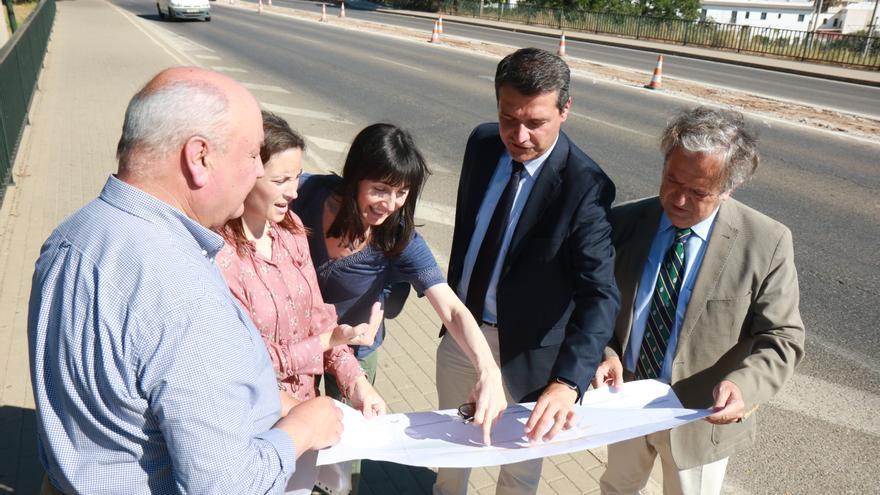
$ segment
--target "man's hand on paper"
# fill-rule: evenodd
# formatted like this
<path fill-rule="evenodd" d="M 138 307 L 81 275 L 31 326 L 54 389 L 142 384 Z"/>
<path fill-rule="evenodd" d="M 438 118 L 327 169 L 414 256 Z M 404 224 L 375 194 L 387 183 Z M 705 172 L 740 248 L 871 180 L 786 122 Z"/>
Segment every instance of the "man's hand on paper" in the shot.
<path fill-rule="evenodd" d="M 472 423 L 481 428 L 483 433 L 483 443 L 487 446 L 491 445 L 491 428 L 497 423 L 507 406 L 500 369 L 495 367 L 482 369 L 477 382 L 471 392 L 469 401 L 476 403 L 476 409 Z"/>
<path fill-rule="evenodd" d="M 339 442 L 343 429 L 342 412 L 329 397 L 318 397 L 298 404 L 294 407 L 274 425 L 289 435 L 293 441 L 296 451 L 297 459 L 308 450 L 317 450 L 332 446 Z"/>
<path fill-rule="evenodd" d="M 744 414 L 745 405 L 740 388 L 733 381 L 725 380 L 716 385 L 713 394 L 715 401 L 713 407 L 714 413 L 704 419 L 711 423 L 721 425 L 742 421 Z"/>
<path fill-rule="evenodd" d="M 369 382 L 365 376 L 360 376 L 352 387 L 350 393 L 350 397 L 353 407 L 361 411 L 366 418 L 370 418 L 385 414 L 387 406 L 381 396 Z"/>
<path fill-rule="evenodd" d="M 596 389 L 606 386 L 610 386 L 616 388 L 623 385 L 623 367 L 619 357 L 616 356 L 612 357 L 607 357 L 601 362 L 597 368 L 596 373 L 592 381 L 593 388 Z"/>
<path fill-rule="evenodd" d="M 573 409 L 577 396 L 577 392 L 566 385 L 559 383 L 550 383 L 539 398 L 525 426 L 525 432 L 530 443 L 535 443 L 540 440 L 549 441 L 562 430 L 568 430 L 576 424 L 576 416 Z"/>

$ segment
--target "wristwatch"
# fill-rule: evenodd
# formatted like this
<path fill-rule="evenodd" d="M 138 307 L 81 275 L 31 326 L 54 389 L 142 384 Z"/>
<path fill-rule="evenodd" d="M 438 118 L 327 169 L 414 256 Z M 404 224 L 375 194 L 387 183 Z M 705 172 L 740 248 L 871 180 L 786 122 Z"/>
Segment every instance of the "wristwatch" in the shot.
<path fill-rule="evenodd" d="M 566 386 L 577 393 L 579 397 L 579 387 L 574 383 L 564 378 L 560 377 L 556 377 L 553 379 L 553 383 L 558 383 Z"/>

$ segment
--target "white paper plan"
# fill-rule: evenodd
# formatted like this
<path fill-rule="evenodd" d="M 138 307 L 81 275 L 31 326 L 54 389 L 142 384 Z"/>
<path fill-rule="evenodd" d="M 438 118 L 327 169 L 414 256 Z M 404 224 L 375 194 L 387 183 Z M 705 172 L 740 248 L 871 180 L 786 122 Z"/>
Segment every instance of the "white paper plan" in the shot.
<path fill-rule="evenodd" d="M 484 467 L 579 451 L 679 426 L 712 414 L 710 410 L 685 409 L 668 385 L 654 380 L 629 382 L 613 391 L 606 387 L 586 393 L 582 404 L 576 406 L 577 421 L 576 426 L 557 435 L 552 441 L 529 445 L 524 435 L 524 426 L 535 403 L 516 404 L 509 407 L 492 430 L 492 446 L 482 446 L 482 432 L 478 427 L 462 421 L 455 409 L 413 413 L 391 414 L 367 420 L 356 410 L 337 402 L 344 414 L 344 430 L 341 440 L 337 445 L 319 452 L 317 464 L 322 465 L 357 459 L 366 459 L 426 467 Z"/>

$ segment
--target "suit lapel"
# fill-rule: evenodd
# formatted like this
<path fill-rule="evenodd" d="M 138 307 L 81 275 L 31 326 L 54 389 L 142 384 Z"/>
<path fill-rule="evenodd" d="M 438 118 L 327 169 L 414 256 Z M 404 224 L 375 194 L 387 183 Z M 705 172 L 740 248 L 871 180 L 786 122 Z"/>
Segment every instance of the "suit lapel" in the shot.
<path fill-rule="evenodd" d="M 680 336 L 676 354 L 681 349 L 694 330 L 696 324 L 703 312 L 708 298 L 712 295 L 725 268 L 737 239 L 738 233 L 737 207 L 734 199 L 729 199 L 723 203 L 718 212 L 705 255 L 692 292 L 680 331 Z"/>
<path fill-rule="evenodd" d="M 452 245 L 448 277 L 450 283 L 455 289 L 460 280 L 464 259 L 474 232 L 476 220 L 481 205 L 504 148 L 499 137 L 497 141 L 479 151 L 472 160 L 464 164 L 462 174 L 466 181 L 463 190 L 464 194 L 460 194 L 459 198 L 462 202 L 457 206 L 456 217 L 455 239 Z"/>
<path fill-rule="evenodd" d="M 628 345 L 629 333 L 632 327 L 632 321 L 634 305 L 640 282 L 653 240 L 656 235 L 659 226 L 662 209 L 657 198 L 648 204 L 637 222 L 631 224 L 629 231 L 624 233 L 623 237 L 615 242 L 617 249 L 616 273 L 618 286 L 621 294 L 621 308 L 629 308 L 628 314 L 622 319 L 618 319 L 618 336 L 625 335 L 625 341 L 621 342 L 622 350 Z"/>
<path fill-rule="evenodd" d="M 560 131 L 559 137 L 555 147 L 541 168 L 537 179 L 515 228 L 508 251 L 503 264 L 502 276 L 520 251 L 525 239 L 540 219 L 547 206 L 561 191 L 562 171 L 565 167 L 569 151 L 569 141 L 566 135 Z"/>

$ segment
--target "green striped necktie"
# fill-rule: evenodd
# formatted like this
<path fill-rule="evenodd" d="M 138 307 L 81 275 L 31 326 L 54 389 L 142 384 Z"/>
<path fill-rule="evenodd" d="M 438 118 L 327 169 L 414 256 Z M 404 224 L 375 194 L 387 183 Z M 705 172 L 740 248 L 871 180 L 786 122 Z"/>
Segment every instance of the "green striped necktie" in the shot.
<path fill-rule="evenodd" d="M 636 375 L 638 379 L 658 378 L 662 368 L 667 347 L 668 340 L 676 319 L 676 309 L 684 275 L 685 259 L 685 243 L 692 232 L 690 228 L 676 229 L 674 242 L 666 254 L 660 269 L 654 291 L 651 300 L 650 310 L 636 368 Z"/>

